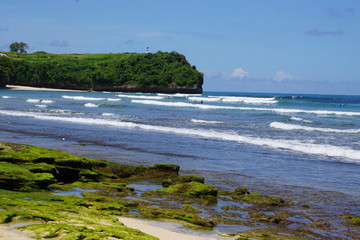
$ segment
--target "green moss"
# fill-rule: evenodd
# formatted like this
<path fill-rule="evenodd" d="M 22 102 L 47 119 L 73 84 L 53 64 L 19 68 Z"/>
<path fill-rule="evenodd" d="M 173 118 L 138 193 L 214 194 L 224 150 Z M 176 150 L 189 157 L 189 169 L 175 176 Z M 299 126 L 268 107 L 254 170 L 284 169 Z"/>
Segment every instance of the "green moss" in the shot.
<path fill-rule="evenodd" d="M 54 176 L 50 173 L 34 173 L 35 178 L 34 181 L 36 185 L 43 189 L 44 189 L 49 185 L 54 183 L 57 182 L 57 181 Z"/>
<path fill-rule="evenodd" d="M 289 217 L 285 214 L 277 213 L 274 214 L 276 215 L 269 215 L 259 212 L 250 212 L 250 214 L 252 221 L 259 222 L 264 222 L 276 224 L 288 224 L 291 222 L 287 220 L 286 217 Z"/>
<path fill-rule="evenodd" d="M 201 213 L 202 211 L 195 207 L 189 204 L 186 204 L 182 206 L 182 208 L 185 212 L 192 213 Z"/>
<path fill-rule="evenodd" d="M 211 228 L 215 226 L 214 222 L 213 221 L 208 219 L 204 219 L 193 213 L 188 212 L 183 209 L 158 208 L 152 207 L 142 207 L 144 208 L 140 208 L 139 212 L 144 216 L 152 218 L 164 218 L 181 220 L 186 222 L 204 227 Z"/>
<path fill-rule="evenodd" d="M 308 237 L 309 233 L 303 235 L 299 235 L 299 233 L 295 230 L 291 230 L 283 228 L 284 229 L 265 229 L 261 228 L 263 229 L 257 229 L 237 234 L 238 238 L 234 239 L 237 240 L 250 240 L 254 239 L 261 240 L 307 240 L 314 239 L 312 236 Z"/>
<path fill-rule="evenodd" d="M 346 213 L 342 215 L 339 217 L 346 219 L 347 219 L 346 223 L 351 225 L 360 226 L 360 217 L 356 215 L 348 213 Z"/>
<path fill-rule="evenodd" d="M 189 182 L 191 183 L 186 183 L 173 185 L 159 191 L 161 191 L 166 193 L 177 194 L 182 194 L 186 195 L 199 197 L 202 196 L 217 196 L 218 190 L 219 189 L 211 185 L 195 182 Z"/>
<path fill-rule="evenodd" d="M 276 197 L 269 196 L 265 196 L 259 193 L 251 193 L 239 198 L 242 200 L 248 203 L 250 203 L 259 206 L 273 206 L 271 207 L 280 206 L 285 206 L 293 204 L 291 201 L 286 201 L 280 198 Z"/>
<path fill-rule="evenodd" d="M 184 183 L 195 182 L 204 183 L 205 181 L 206 180 L 202 177 L 196 176 L 178 176 L 178 177 L 170 179 L 167 179 L 162 182 L 162 186 L 167 187 L 171 185 L 179 184 Z"/>

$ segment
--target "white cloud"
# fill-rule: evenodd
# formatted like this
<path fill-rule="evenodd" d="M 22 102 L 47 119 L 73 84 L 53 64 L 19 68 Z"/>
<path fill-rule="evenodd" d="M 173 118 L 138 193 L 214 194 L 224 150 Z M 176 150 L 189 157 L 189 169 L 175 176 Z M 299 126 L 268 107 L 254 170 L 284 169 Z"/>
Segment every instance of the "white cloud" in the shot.
<path fill-rule="evenodd" d="M 238 68 L 234 70 L 231 75 L 231 78 L 236 78 L 243 79 L 247 77 L 248 75 L 248 71 L 247 73 L 244 69 L 240 68 Z"/>
<path fill-rule="evenodd" d="M 273 80 L 278 81 L 276 82 L 281 82 L 285 80 L 292 80 L 294 79 L 294 75 L 288 74 L 283 71 L 280 70 L 276 72 L 273 78 Z"/>

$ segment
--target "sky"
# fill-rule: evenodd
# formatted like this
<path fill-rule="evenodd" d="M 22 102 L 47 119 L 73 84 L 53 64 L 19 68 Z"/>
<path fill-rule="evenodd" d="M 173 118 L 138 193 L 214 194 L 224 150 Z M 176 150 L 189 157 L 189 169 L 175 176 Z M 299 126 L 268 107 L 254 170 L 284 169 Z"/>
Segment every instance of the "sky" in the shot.
<path fill-rule="evenodd" d="M 204 91 L 258 92 L 267 93 L 334 94 L 360 95 L 360 0 L 354 0 L 30 0 L 0 0 L 0 51 L 9 51 L 9 45 L 13 42 L 26 42 L 30 47 L 28 52 L 43 51 L 51 53 L 102 53 L 145 52 L 148 46 L 150 52 L 162 51 L 167 52 L 176 51 L 185 55 L 188 61 L 204 74 Z"/>

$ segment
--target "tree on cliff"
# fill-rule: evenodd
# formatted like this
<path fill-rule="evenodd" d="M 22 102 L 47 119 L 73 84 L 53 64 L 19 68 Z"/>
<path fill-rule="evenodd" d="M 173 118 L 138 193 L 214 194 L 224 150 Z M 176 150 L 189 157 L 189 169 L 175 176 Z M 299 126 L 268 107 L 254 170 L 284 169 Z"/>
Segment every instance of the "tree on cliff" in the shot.
<path fill-rule="evenodd" d="M 17 54 L 22 53 L 26 53 L 26 52 L 29 48 L 29 47 L 26 43 L 22 42 L 15 42 L 11 44 L 10 43 L 9 50 L 10 48 L 10 52 L 17 53 Z"/>

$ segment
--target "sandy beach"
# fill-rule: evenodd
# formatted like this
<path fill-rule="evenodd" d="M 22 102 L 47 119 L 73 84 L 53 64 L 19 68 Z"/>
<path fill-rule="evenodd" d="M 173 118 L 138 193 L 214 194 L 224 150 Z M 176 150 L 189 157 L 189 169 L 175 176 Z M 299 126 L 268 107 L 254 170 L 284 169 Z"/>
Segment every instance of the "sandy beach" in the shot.
<path fill-rule="evenodd" d="M 6 225 L 0 225 L 0 239 L 9 240 L 32 240 L 35 238 L 30 238 L 30 236 L 26 233 L 15 230 L 10 226 Z"/>
<path fill-rule="evenodd" d="M 172 227 L 178 225 L 174 223 L 164 223 L 156 221 L 147 220 L 131 218 L 120 217 L 119 220 L 121 222 L 126 226 L 131 228 L 136 229 L 148 234 L 156 237 L 162 240 L 209 240 L 226 239 L 219 237 L 213 238 L 211 237 L 201 236 L 195 234 L 181 233 L 173 231 Z M 32 235 L 28 232 L 23 232 L 12 229 L 14 228 L 10 225 L 0 225 L 0 239 L 13 240 L 32 240 L 35 238 L 29 237 Z M 234 238 L 232 238 L 225 238 L 230 240 Z M 193 230 L 189 230 L 190 232 Z"/>
<path fill-rule="evenodd" d="M 122 222 L 125 226 L 136 229 L 153 236 L 157 237 L 161 240 L 170 240 L 168 239 L 175 240 L 209 240 L 226 239 L 224 238 L 215 238 L 203 236 L 195 235 L 197 234 L 180 233 L 164 227 L 168 225 L 172 227 L 177 224 L 173 223 L 163 223 L 156 221 L 147 220 L 131 218 L 120 217 L 118 221 Z M 234 238 L 232 238 L 225 238 L 230 240 Z"/>
<path fill-rule="evenodd" d="M 10 85 L 6 85 L 6 88 L 10 90 L 20 90 L 37 91 L 56 91 L 73 92 L 85 92 L 87 91 L 79 90 L 64 89 L 46 88 L 32 87 L 26 86 Z"/>

